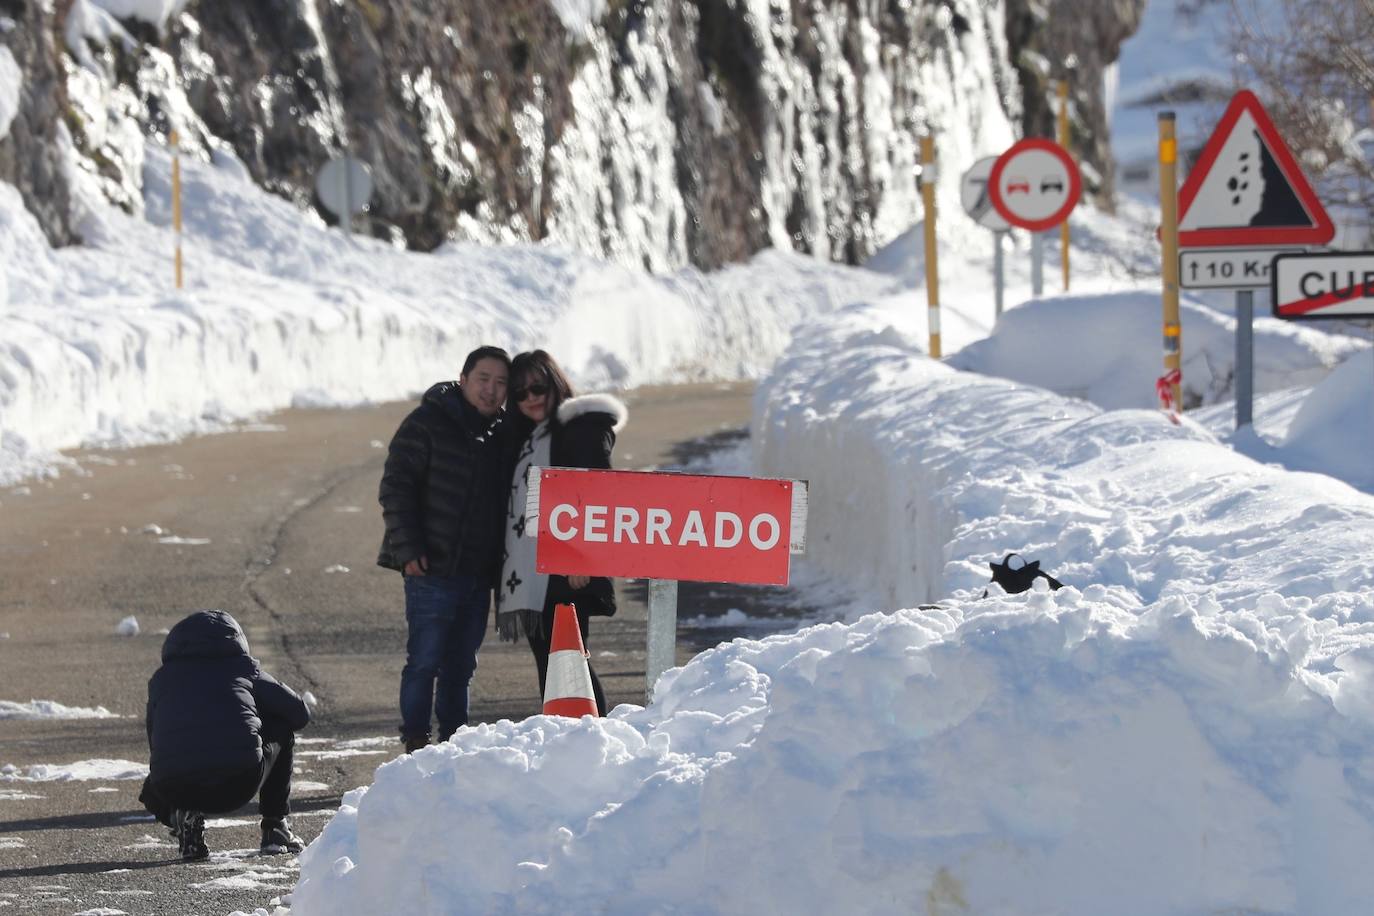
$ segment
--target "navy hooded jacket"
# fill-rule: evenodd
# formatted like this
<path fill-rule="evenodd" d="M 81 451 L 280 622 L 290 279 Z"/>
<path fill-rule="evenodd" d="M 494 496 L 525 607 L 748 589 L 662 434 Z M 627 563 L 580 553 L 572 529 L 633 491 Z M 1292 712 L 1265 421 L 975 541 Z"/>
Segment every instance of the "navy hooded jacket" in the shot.
<path fill-rule="evenodd" d="M 307 725 L 311 713 L 297 694 L 262 671 L 249 652 L 245 635 L 233 617 L 224 611 L 210 610 L 191 614 L 171 628 L 162 648 L 162 664 L 148 683 L 147 726 L 151 753 L 150 774 L 153 779 L 204 779 L 209 783 L 261 767 L 263 719 L 268 719 L 276 731 L 288 726 L 293 733 Z"/>

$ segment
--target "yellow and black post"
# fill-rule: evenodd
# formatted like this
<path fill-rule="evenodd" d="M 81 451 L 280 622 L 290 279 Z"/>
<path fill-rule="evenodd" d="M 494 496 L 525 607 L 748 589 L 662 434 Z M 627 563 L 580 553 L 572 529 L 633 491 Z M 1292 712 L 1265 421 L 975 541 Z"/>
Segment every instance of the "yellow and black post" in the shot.
<path fill-rule="evenodd" d="M 1177 161 L 1177 143 L 1175 133 L 1175 116 L 1173 112 L 1163 112 L 1158 115 L 1161 222 L 1162 264 L 1163 332 L 1165 383 L 1171 388 L 1172 404 L 1175 412 L 1181 413 L 1181 329 L 1180 320 Z"/>
<path fill-rule="evenodd" d="M 925 272 L 928 308 L 929 355 L 938 360 L 941 356 L 940 313 L 936 234 L 936 183 L 937 175 L 933 137 L 928 134 L 920 137 L 920 157 L 921 167 L 920 184 L 924 214 L 924 236 Z"/>

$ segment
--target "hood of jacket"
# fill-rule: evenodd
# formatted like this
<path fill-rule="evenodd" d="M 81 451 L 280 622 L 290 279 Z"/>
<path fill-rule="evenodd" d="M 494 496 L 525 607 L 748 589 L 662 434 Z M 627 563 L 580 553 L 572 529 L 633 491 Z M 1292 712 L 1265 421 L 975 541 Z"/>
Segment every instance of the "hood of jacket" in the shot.
<path fill-rule="evenodd" d="M 171 628 L 162 646 L 162 659 L 164 663 L 177 658 L 222 658 L 250 655 L 245 635 L 236 620 L 229 614 L 221 610 L 205 610 L 193 613 Z"/>
<path fill-rule="evenodd" d="M 422 403 L 428 404 L 444 413 L 448 417 L 479 438 L 487 436 L 501 422 L 502 413 L 498 412 L 495 416 L 485 417 L 463 396 L 461 382 L 454 380 L 435 383 L 423 394 Z"/>
<path fill-rule="evenodd" d="M 598 393 L 569 398 L 561 403 L 557 410 L 557 418 L 560 424 L 566 424 L 578 417 L 598 413 L 609 415 L 612 421 L 612 430 L 618 434 L 624 427 L 628 419 L 628 409 L 618 398 L 610 394 Z"/>

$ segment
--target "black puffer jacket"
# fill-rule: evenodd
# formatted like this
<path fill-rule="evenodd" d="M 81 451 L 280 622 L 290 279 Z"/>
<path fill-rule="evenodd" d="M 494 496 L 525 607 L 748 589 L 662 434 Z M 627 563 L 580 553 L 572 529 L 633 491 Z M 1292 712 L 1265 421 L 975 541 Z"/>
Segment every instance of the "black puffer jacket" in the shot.
<path fill-rule="evenodd" d="M 428 389 L 419 406 L 403 420 L 391 442 L 378 493 L 386 528 L 377 564 L 400 571 L 411 560 L 427 556 L 430 574 L 445 576 L 461 572 L 496 579 L 502 551 L 503 491 L 500 447 L 495 434 L 501 419 L 483 417 L 463 396 L 459 382 L 442 382 Z"/>
<path fill-rule="evenodd" d="M 550 466 L 557 467 L 596 469 L 612 469 L 611 458 L 617 434 L 628 420 L 628 411 L 620 400 L 608 394 L 590 394 L 571 398 L 560 404 L 550 429 Z M 591 616 L 611 616 L 616 610 L 613 584 L 608 577 L 594 577 L 585 589 L 572 590 L 565 576 L 551 574 L 546 595 L 546 616 L 557 603 L 572 603 Z M 533 426 L 523 415 L 512 416 L 510 435 L 505 436 L 505 479 L 510 480 L 520 451 Z"/>
<path fill-rule="evenodd" d="M 147 725 L 151 753 L 150 768 L 153 780 L 190 777 L 205 778 L 207 782 L 260 767 L 262 760 L 262 718 L 278 719 L 296 732 L 307 725 L 311 714 L 303 701 L 292 691 L 262 671 L 249 653 L 244 633 L 232 616 L 220 610 L 196 612 L 174 625 L 162 647 L 162 665 L 148 682 Z"/>

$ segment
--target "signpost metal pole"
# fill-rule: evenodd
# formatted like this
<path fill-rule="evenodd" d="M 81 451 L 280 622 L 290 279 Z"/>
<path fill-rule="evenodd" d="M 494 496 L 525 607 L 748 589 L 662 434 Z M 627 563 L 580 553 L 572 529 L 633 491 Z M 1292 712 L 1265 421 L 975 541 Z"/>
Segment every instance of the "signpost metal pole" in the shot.
<path fill-rule="evenodd" d="M 925 135 L 920 138 L 921 187 L 924 215 L 924 237 L 925 271 L 928 308 L 929 356 L 936 359 L 941 358 L 941 348 L 938 271 L 936 236 L 936 172 L 933 136 Z"/>
<path fill-rule="evenodd" d="M 678 584 L 676 580 L 648 579 L 648 621 L 646 663 L 646 705 L 652 702 L 654 685 L 661 674 L 675 665 Z"/>
<path fill-rule="evenodd" d="M 1237 323 L 1235 385 L 1236 399 L 1236 426 L 1237 430 L 1252 423 L 1253 403 L 1253 290 L 1245 289 L 1236 292 L 1236 313 Z"/>
<path fill-rule="evenodd" d="M 1002 314 L 1004 305 L 1004 244 L 1005 232 L 995 231 L 993 235 L 994 239 L 995 313 L 998 318 Z"/>
<path fill-rule="evenodd" d="M 1163 247 L 1162 277 L 1164 366 L 1166 377 L 1179 372 L 1171 386 L 1174 410 L 1181 414 L 1181 333 L 1179 295 L 1177 156 L 1177 143 L 1175 133 L 1175 113 L 1162 111 L 1158 116 L 1161 219 L 1161 239 Z"/>
<path fill-rule="evenodd" d="M 341 221 L 345 236 L 351 236 L 352 222 L 354 207 L 353 171 L 351 164 L 347 161 L 350 157 L 346 147 L 344 151 L 345 166 L 342 170 L 344 178 L 344 192 L 345 212 L 342 217 Z"/>
<path fill-rule="evenodd" d="M 1058 143 L 1067 150 L 1069 146 L 1069 129 L 1068 106 L 1069 88 L 1067 80 L 1059 80 L 1057 92 L 1059 101 L 1058 122 Z M 1060 226 L 1061 257 L 1063 292 L 1068 292 L 1070 288 L 1070 229 L 1067 216 Z"/>
<path fill-rule="evenodd" d="M 1031 231 L 1032 247 L 1032 292 L 1034 297 L 1039 298 L 1043 293 L 1043 273 L 1044 247 L 1042 233 L 1035 231 Z"/>

